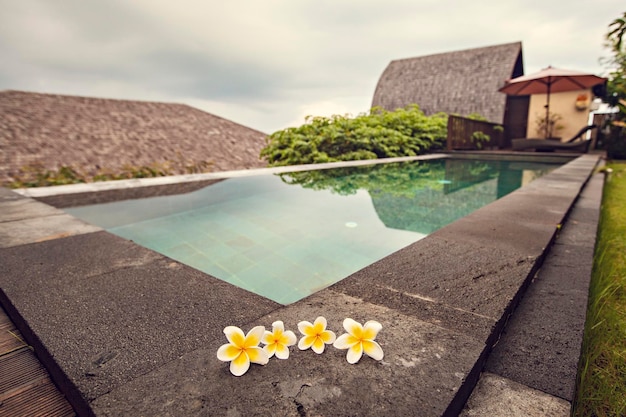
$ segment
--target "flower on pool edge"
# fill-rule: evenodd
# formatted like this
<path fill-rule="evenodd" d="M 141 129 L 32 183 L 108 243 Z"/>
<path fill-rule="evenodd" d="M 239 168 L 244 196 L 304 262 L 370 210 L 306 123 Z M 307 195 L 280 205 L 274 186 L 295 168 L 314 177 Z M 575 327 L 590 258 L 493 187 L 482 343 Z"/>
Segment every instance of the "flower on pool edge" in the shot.
<path fill-rule="evenodd" d="M 348 349 L 347 357 L 347 361 L 352 364 L 357 363 L 364 353 L 376 360 L 382 360 L 384 354 L 382 349 L 378 343 L 374 341 L 378 333 L 382 329 L 382 325 L 376 321 L 368 321 L 363 325 L 350 318 L 346 318 L 343 323 L 343 327 L 347 332 L 336 339 L 333 346 L 338 349 Z"/>
<path fill-rule="evenodd" d="M 283 321 L 275 321 L 272 325 L 272 332 L 265 330 L 263 338 L 261 339 L 261 343 L 266 344 L 263 349 L 268 355 L 268 359 L 275 355 L 279 359 L 287 359 L 289 356 L 289 347 L 296 344 L 297 339 L 293 331 L 285 331 Z"/>
<path fill-rule="evenodd" d="M 335 333 L 329 330 L 326 330 L 327 322 L 324 317 L 321 316 L 316 318 L 313 324 L 307 321 L 302 321 L 298 323 L 298 330 L 304 335 L 298 343 L 298 347 L 301 351 L 310 348 L 316 353 L 319 354 L 323 353 L 326 344 L 332 344 L 336 339 Z"/>
<path fill-rule="evenodd" d="M 222 345 L 217 352 L 217 358 L 222 361 L 226 362 L 230 362 L 230 372 L 236 376 L 240 376 L 246 373 L 250 366 L 251 362 L 263 365 L 267 364 L 269 360 L 268 354 L 263 349 L 258 346 L 264 334 L 265 330 L 264 326 L 257 326 L 252 329 L 245 335 L 241 329 L 235 326 L 227 326 L 223 331 L 227 338 L 229 343 Z"/>

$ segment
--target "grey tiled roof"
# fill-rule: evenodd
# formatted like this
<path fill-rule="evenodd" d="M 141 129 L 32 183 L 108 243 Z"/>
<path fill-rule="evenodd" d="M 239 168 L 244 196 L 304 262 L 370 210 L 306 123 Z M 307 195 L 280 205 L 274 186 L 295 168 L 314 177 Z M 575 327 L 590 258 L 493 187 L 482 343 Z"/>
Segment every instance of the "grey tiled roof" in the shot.
<path fill-rule="evenodd" d="M 479 113 L 491 122 L 503 123 L 506 99 L 506 95 L 497 91 L 506 80 L 523 74 L 522 51 L 521 42 L 505 44 L 406 59 L 393 60 L 384 71 L 380 78 L 375 91 L 372 106 L 379 106 L 391 111 L 415 102 L 427 114 L 432 114 L 440 111 L 462 115 L 473 113 Z"/>
<path fill-rule="evenodd" d="M 40 163 L 47 169 L 57 169 L 64 164 L 90 171 L 97 167 L 113 169 L 129 164 L 135 166 L 147 166 L 156 162 L 170 161 L 192 163 L 207 161 L 212 163 L 211 171 L 234 170 L 265 166 L 258 156 L 265 143 L 266 134 L 183 104 L 148 102 L 57 95 L 15 91 L 0 91 L 0 182 L 6 181 L 11 173 L 24 166 Z"/>

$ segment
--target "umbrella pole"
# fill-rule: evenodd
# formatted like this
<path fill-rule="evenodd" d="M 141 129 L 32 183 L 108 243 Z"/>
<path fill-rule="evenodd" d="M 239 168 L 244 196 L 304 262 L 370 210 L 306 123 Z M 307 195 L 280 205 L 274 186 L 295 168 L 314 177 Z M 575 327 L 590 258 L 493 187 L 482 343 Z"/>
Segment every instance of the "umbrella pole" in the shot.
<path fill-rule="evenodd" d="M 549 115 L 550 95 L 551 80 L 549 78 L 547 85 L 547 98 L 546 109 L 545 130 L 545 139 L 548 139 L 549 135 L 549 130 L 550 122 Z"/>

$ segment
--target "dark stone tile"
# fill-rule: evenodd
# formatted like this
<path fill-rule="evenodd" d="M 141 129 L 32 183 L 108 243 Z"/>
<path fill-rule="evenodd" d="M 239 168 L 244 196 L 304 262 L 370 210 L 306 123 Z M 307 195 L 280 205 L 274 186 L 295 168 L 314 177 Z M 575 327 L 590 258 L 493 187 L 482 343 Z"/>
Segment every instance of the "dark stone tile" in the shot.
<path fill-rule="evenodd" d="M 105 232 L 99 232 L 31 245 L 2 249 L 3 270 L 0 276 L 0 285 L 29 328 L 34 332 L 57 363 L 86 399 L 93 399 L 188 352 L 202 347 L 219 336 L 223 327 L 230 324 L 241 325 L 280 307 L 276 303 L 240 289 Z"/>
<path fill-rule="evenodd" d="M 219 362 L 215 355 L 218 347 L 227 341 L 223 336 L 208 343 L 207 348 L 190 353 L 95 400 L 92 405 L 98 415 L 211 415 L 356 416 L 404 415 L 437 416 L 444 415 L 449 404 L 454 401 L 466 377 L 473 369 L 484 348 L 482 343 L 470 337 L 435 326 L 386 308 L 363 302 L 357 299 L 326 290 L 275 312 L 270 315 L 248 323 L 244 331 L 256 325 L 270 327 L 274 320 L 282 319 L 286 327 L 298 334 L 296 323 L 302 320 L 312 321 L 320 314 L 328 319 L 328 328 L 338 335 L 343 334 L 342 321 L 347 316 L 362 322 L 371 319 L 378 321 L 384 326 L 377 338 L 386 355 L 380 363 L 364 356 L 356 365 L 350 365 L 345 358 L 346 352 L 327 346 L 323 354 L 318 355 L 310 350 L 302 351 L 293 346 L 288 360 L 271 359 L 267 366 L 252 365 L 247 374 L 236 378 L 229 373 L 228 364 Z M 463 403 L 455 405 L 459 412 Z"/>
<path fill-rule="evenodd" d="M 494 374 L 484 373 L 467 403 L 465 408 L 459 417 L 484 417 L 507 416 L 540 417 L 565 417 L 569 415 L 571 407 L 569 402 L 552 396 Z"/>
<path fill-rule="evenodd" d="M 487 361 L 486 370 L 569 401 L 573 400 L 574 390 L 586 315 L 588 291 L 593 260 L 595 240 L 595 222 L 598 216 L 599 204 L 594 211 L 586 201 L 580 208 L 577 204 L 546 258 L 545 262 L 504 329 L 502 336 Z M 591 188 L 601 188 L 601 182 L 590 183 Z M 593 195 L 590 190 L 587 195 Z"/>
<path fill-rule="evenodd" d="M 496 323 L 495 319 L 446 305 L 446 304 L 414 294 L 396 290 L 386 286 L 382 283 L 373 283 L 359 279 L 353 279 L 348 283 L 333 287 L 333 290 L 342 292 L 370 303 L 387 307 L 407 315 L 438 326 L 450 330 L 470 336 L 479 340 L 487 341 L 493 330 Z"/>
<path fill-rule="evenodd" d="M 457 309 L 497 321 L 525 281 L 533 268 L 534 262 L 540 251 L 530 252 L 525 256 L 504 251 L 490 243 L 477 241 L 471 244 L 460 239 L 446 238 L 434 234 L 352 275 L 334 286 L 333 289 L 356 296 L 379 300 L 384 304 L 392 303 L 394 299 L 376 294 L 382 290 L 398 292 L 414 298 L 423 298 L 453 309 Z"/>

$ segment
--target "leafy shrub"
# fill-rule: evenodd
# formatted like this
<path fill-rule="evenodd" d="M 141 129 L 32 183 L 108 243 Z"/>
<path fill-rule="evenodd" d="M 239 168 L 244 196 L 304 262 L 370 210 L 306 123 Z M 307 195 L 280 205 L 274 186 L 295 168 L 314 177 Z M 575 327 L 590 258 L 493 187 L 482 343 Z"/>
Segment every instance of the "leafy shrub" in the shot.
<path fill-rule="evenodd" d="M 551 138 L 558 134 L 565 126 L 559 122 L 564 118 L 560 114 L 552 112 L 547 116 L 545 115 L 538 116 L 535 122 L 536 126 L 536 132 L 537 134 L 546 138 Z"/>
<path fill-rule="evenodd" d="M 275 132 L 267 138 L 267 145 L 261 150 L 261 156 L 272 166 L 280 166 L 381 158 L 407 156 L 413 156 L 444 148 L 447 132 L 447 114 L 439 113 L 432 116 L 426 116 L 417 105 L 410 105 L 404 108 L 390 111 L 374 107 L 369 114 L 362 114 L 354 118 L 336 115 L 331 117 L 307 117 L 305 125 L 295 128 L 289 128 Z"/>
<path fill-rule="evenodd" d="M 471 138 L 472 144 L 473 142 L 477 149 L 482 149 L 483 145 L 484 144 L 488 143 L 491 139 L 489 135 L 481 131 L 476 131 L 472 133 Z"/>

